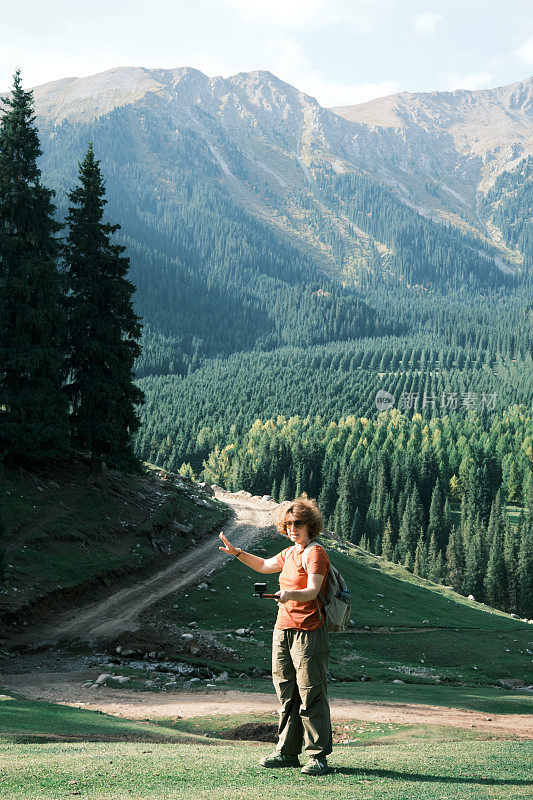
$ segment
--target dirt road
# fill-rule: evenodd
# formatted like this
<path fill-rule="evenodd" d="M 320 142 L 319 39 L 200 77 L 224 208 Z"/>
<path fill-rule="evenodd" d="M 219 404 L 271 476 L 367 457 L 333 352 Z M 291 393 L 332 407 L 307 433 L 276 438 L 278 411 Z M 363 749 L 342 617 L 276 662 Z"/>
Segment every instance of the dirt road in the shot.
<path fill-rule="evenodd" d="M 39 640 L 50 642 L 77 640 L 96 642 L 100 640 L 107 640 L 125 631 L 137 631 L 139 616 L 147 609 L 168 595 L 200 582 L 209 572 L 222 564 L 228 557 L 219 551 L 220 542 L 217 534 L 211 534 L 203 542 L 175 560 L 171 565 L 150 577 L 99 600 L 61 614 L 53 623 L 39 627 Z M 223 531 L 235 545 L 244 548 L 251 547 L 274 523 L 274 517 L 277 506 L 275 502 L 236 496 L 220 491 L 216 497 L 226 502 L 230 500 L 234 515 L 223 525 Z M 30 629 L 25 633 L 28 639 L 34 638 L 34 632 Z"/>
<path fill-rule="evenodd" d="M 246 714 L 252 716 L 260 714 L 276 714 L 278 707 L 276 696 L 257 692 L 240 692 L 236 690 L 197 692 L 138 693 L 123 689 L 104 686 L 94 689 L 82 687 L 88 676 L 87 670 L 69 673 L 41 672 L 12 675 L 0 674 L 0 684 L 8 691 L 20 692 L 27 697 L 79 707 L 130 719 L 148 719 L 211 716 L 215 714 Z M 533 715 L 512 715 L 490 714 L 471 710 L 423 705 L 365 701 L 357 702 L 333 699 L 331 703 L 332 720 L 354 720 L 397 723 L 453 726 L 492 734 L 497 737 L 514 737 L 533 739 Z"/>

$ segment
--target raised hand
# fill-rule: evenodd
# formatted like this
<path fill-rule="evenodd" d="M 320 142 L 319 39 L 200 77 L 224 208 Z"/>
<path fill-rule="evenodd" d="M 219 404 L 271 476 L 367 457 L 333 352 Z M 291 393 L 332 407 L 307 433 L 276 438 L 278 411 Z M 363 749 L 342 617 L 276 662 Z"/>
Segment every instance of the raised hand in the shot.
<path fill-rule="evenodd" d="M 240 548 L 238 548 L 231 544 L 222 532 L 219 535 L 219 537 L 222 541 L 224 545 L 219 547 L 219 551 L 220 550 L 230 555 L 235 556 L 240 552 Z"/>

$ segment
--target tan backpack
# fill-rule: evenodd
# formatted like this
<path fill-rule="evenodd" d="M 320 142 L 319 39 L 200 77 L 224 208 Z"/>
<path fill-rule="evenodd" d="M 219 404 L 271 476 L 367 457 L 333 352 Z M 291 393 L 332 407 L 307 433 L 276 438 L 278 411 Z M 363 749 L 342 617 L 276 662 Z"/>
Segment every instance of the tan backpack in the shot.
<path fill-rule="evenodd" d="M 326 625 L 330 632 L 339 632 L 345 630 L 350 619 L 351 608 L 350 601 L 350 592 L 344 579 L 339 571 L 332 565 L 330 560 L 329 574 L 328 572 L 325 595 L 321 590 L 318 595 L 323 605 Z M 317 544 L 312 542 L 305 547 L 302 556 L 302 566 L 307 574 L 307 561 L 310 548 Z"/>

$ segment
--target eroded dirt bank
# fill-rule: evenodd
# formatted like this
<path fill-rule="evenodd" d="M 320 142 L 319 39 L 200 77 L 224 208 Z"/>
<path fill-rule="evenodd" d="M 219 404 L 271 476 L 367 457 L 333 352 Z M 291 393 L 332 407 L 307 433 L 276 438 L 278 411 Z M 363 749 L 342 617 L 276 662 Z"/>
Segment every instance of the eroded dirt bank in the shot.
<path fill-rule="evenodd" d="M 51 622 L 29 627 L 10 644 L 39 641 L 54 642 L 80 640 L 94 642 L 110 640 L 125 631 L 137 631 L 141 614 L 165 597 L 201 581 L 210 572 L 223 564 L 227 557 L 219 551 L 220 540 L 215 532 L 160 571 L 117 591 L 112 591 L 105 597 L 59 613 Z M 223 526 L 224 531 L 235 545 L 244 548 L 250 547 L 273 527 L 277 503 L 252 497 L 240 497 L 217 491 L 217 497 L 226 502 L 230 499 L 233 515 Z"/>

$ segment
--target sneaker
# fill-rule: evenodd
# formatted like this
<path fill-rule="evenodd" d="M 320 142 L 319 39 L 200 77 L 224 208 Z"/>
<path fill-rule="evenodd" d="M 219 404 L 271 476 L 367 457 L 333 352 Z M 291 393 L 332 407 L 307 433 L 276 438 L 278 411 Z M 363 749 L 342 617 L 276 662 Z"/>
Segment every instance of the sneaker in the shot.
<path fill-rule="evenodd" d="M 330 771 L 327 762 L 326 758 L 311 758 L 307 764 L 301 769 L 301 774 L 312 775 L 322 775 L 326 774 Z"/>
<path fill-rule="evenodd" d="M 262 758 L 259 762 L 261 766 L 270 768 L 299 767 L 300 763 L 297 755 L 292 755 L 284 754 L 276 750 L 269 755 Z"/>

